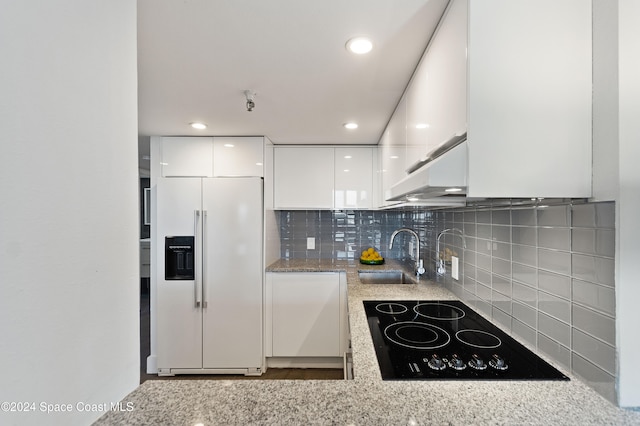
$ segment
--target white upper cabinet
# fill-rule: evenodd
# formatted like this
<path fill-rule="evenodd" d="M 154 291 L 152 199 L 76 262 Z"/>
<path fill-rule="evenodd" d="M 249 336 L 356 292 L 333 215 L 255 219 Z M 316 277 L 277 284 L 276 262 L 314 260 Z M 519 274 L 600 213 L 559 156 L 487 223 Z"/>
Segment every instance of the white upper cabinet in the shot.
<path fill-rule="evenodd" d="M 334 154 L 335 158 L 334 208 L 339 209 L 371 209 L 373 206 L 373 148 L 335 148 Z"/>
<path fill-rule="evenodd" d="M 161 139 L 162 173 L 162 177 L 213 177 L 213 137 L 164 137 Z"/>
<path fill-rule="evenodd" d="M 406 99 L 404 96 L 399 103 L 378 145 L 378 156 L 380 179 L 380 185 L 382 196 L 380 202 L 380 206 L 387 206 L 398 202 L 387 202 L 386 199 L 391 196 L 390 191 L 391 187 L 405 176 L 406 162 Z"/>
<path fill-rule="evenodd" d="M 334 174 L 334 149 L 329 147 L 274 147 L 274 203 L 275 209 L 333 209 Z"/>
<path fill-rule="evenodd" d="M 580 0 L 488 0 L 480 1 L 452 0 L 406 91 L 406 113 L 400 107 L 396 110 L 379 144 L 382 173 L 382 199 L 388 198 L 388 188 L 405 177 L 388 174 L 388 152 L 393 146 L 391 134 L 403 119 L 406 126 L 406 165 L 412 165 L 453 136 L 467 131 L 468 157 L 467 196 L 473 198 L 527 198 L 531 197 L 586 198 L 591 196 L 592 150 L 591 138 L 592 94 L 592 23 L 591 2 Z"/>
<path fill-rule="evenodd" d="M 215 177 L 242 176 L 263 176 L 264 141 L 264 137 L 213 137 L 213 172 Z"/>
<path fill-rule="evenodd" d="M 275 209 L 284 210 L 315 209 L 369 209 L 373 207 L 374 199 L 373 191 L 378 189 L 374 182 L 375 147 L 323 147 L 307 146 L 287 147 L 279 146 L 274 148 L 274 201 Z"/>
<path fill-rule="evenodd" d="M 161 137 L 162 177 L 214 177 L 237 176 L 263 176 L 264 137 Z"/>
<path fill-rule="evenodd" d="M 468 196 L 475 197 L 591 197 L 592 152 L 591 136 L 592 74 L 592 23 L 591 2 L 582 0 L 486 0 L 479 2 L 469 1 L 469 120 L 468 137 L 469 155 Z"/>
<path fill-rule="evenodd" d="M 463 1 L 453 2 L 446 12 L 434 36 L 407 89 L 407 115 L 406 119 L 407 137 L 407 168 L 456 134 L 465 133 L 467 125 L 466 107 L 467 103 L 467 40 L 465 28 L 467 24 L 467 9 Z"/>

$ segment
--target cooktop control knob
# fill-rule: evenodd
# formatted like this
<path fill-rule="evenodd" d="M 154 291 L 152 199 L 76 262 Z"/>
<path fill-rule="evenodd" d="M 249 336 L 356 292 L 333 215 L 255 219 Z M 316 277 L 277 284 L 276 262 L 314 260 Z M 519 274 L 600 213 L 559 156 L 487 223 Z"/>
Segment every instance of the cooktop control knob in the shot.
<path fill-rule="evenodd" d="M 450 368 L 460 371 L 465 369 L 466 365 L 463 361 L 457 354 L 452 354 L 451 359 L 448 364 Z"/>
<path fill-rule="evenodd" d="M 471 368 L 473 368 L 477 370 L 486 370 L 487 366 L 483 360 L 477 354 L 473 354 L 471 359 L 468 364 Z"/>
<path fill-rule="evenodd" d="M 428 360 L 427 364 L 431 369 L 436 370 L 442 370 L 446 368 L 446 366 L 442 359 L 436 354 L 433 354 L 431 358 L 431 359 Z"/>
<path fill-rule="evenodd" d="M 494 354 L 489 362 L 489 365 L 494 369 L 503 371 L 508 369 L 508 366 L 503 358 L 496 354 Z"/>

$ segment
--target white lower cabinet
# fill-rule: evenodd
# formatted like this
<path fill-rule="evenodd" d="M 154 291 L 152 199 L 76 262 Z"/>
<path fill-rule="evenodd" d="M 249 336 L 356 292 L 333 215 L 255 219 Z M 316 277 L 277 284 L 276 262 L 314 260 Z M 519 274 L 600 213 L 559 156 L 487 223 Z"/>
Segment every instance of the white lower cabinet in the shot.
<path fill-rule="evenodd" d="M 347 349 L 348 341 L 346 303 L 346 275 L 341 273 L 323 272 L 302 273 L 292 272 L 272 272 L 267 274 L 267 325 L 266 329 L 267 357 L 343 357 Z"/>

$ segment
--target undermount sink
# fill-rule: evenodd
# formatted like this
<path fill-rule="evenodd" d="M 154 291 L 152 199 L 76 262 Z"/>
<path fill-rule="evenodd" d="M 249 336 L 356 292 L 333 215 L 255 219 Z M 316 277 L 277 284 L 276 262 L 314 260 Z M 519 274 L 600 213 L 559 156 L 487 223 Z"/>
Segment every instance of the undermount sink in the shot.
<path fill-rule="evenodd" d="M 358 274 L 361 283 L 366 284 L 415 284 L 415 280 L 409 275 L 401 271 L 359 271 Z"/>

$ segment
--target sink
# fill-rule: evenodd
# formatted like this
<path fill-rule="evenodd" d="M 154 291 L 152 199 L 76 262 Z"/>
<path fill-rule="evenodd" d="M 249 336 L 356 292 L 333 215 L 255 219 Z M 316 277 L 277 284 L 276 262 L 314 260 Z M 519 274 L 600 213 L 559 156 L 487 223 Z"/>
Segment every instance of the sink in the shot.
<path fill-rule="evenodd" d="M 401 271 L 359 271 L 358 274 L 361 283 L 366 284 L 415 284 L 415 280 L 409 275 Z"/>

